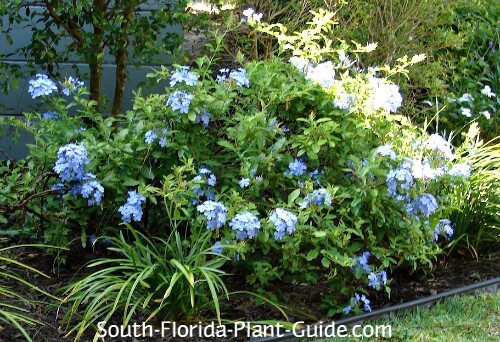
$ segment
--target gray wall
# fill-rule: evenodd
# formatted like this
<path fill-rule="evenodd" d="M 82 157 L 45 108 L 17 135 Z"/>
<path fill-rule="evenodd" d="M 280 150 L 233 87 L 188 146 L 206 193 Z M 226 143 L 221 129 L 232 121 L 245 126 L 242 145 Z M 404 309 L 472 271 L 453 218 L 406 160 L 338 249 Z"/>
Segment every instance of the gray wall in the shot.
<path fill-rule="evenodd" d="M 12 89 L 7 93 L 0 92 L 0 116 L 4 118 L 9 117 L 19 117 L 24 112 L 33 111 L 40 102 L 38 99 L 33 100 L 28 92 L 28 80 L 32 78 L 30 74 L 37 71 L 28 69 L 25 57 L 16 52 L 17 48 L 26 46 L 31 39 L 31 30 L 20 26 L 13 29 L 11 35 L 15 44 L 9 45 L 5 37 L 0 35 L 0 55 L 10 55 L 0 59 L 3 62 L 20 66 L 26 77 L 19 80 L 19 85 L 16 89 Z M 153 68 L 161 64 L 166 65 L 171 64 L 171 56 L 166 54 L 155 56 L 159 63 L 152 65 L 144 65 L 137 68 L 131 65 L 128 68 L 128 76 L 122 110 L 130 109 L 132 104 L 133 91 L 146 81 L 146 74 L 151 72 Z M 10 157 L 14 159 L 24 158 L 27 153 L 26 144 L 31 142 L 32 138 L 24 133 L 15 146 L 12 142 L 12 128 L 3 124 L 0 128 L 3 132 L 3 137 L 0 138 L 0 148 Z M 113 63 L 113 56 L 107 55 L 103 66 L 102 93 L 111 100 L 113 99 L 116 67 Z M 88 65 L 82 64 L 76 55 L 71 57 L 69 62 L 61 65 L 59 71 L 62 77 L 76 76 L 72 67 L 76 66 L 82 75 L 88 75 Z M 157 1 L 151 0 L 142 6 L 140 14 L 145 16 L 150 15 L 150 10 L 157 7 Z M 158 35 L 174 32 L 182 33 L 182 27 L 174 25 L 166 28 L 165 31 L 159 32 Z M 32 13 L 43 11 L 43 7 L 33 6 L 29 9 Z M 59 43 L 59 49 L 63 49 L 70 41 Z M 89 84 L 88 77 L 82 79 L 88 88 Z M 0 159 L 5 159 L 4 153 L 0 153 Z M 161 91 L 162 87 L 157 87 L 154 91 Z"/>

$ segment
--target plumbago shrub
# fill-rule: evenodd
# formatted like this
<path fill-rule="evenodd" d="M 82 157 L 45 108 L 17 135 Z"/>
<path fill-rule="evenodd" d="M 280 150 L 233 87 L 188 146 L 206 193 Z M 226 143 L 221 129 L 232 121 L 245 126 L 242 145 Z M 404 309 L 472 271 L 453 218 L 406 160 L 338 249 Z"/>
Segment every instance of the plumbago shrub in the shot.
<path fill-rule="evenodd" d="M 90 235 L 94 244 L 104 240 L 95 237 L 122 229 L 121 222 L 126 222 L 139 231 L 162 238 L 180 230 L 188 243 L 202 231 L 209 233 L 214 252 L 233 258 L 234 269 L 245 275 L 250 283 L 263 288 L 277 280 L 313 283 L 326 280 L 340 295 L 325 302 L 330 314 L 371 309 L 366 289 L 389 290 L 391 266 L 404 264 L 415 268 L 422 264 L 429 264 L 440 251 L 440 243 L 454 235 L 449 213 L 460 207 L 454 195 L 455 189 L 467 183 L 473 169 L 459 158 L 465 146 L 453 147 L 450 138 L 437 133 L 428 134 L 397 113 L 405 97 L 388 77 L 406 71 L 406 67 L 421 60 L 421 56 L 400 59 L 394 67 L 385 66 L 362 70 L 356 67 L 357 54 L 370 52 L 375 46 L 331 42 L 324 33 L 331 29 L 331 13 L 318 12 L 307 30 L 288 35 L 282 26 L 261 26 L 263 32 L 278 35 L 283 49 L 292 49 L 294 57 L 288 60 L 253 61 L 232 69 L 224 68 L 213 74 L 209 57 L 198 58 L 192 67 L 177 65 L 159 70 L 150 76 L 165 84 L 165 92 L 144 97 L 137 91 L 133 108 L 118 118 L 102 118 L 83 97 L 85 90 L 74 80 L 57 83 L 42 74 L 30 81 L 32 94 L 47 100 L 50 111 L 28 115 L 27 121 L 17 123 L 36 135 L 29 159 L 30 167 L 46 172 L 44 218 L 44 235 L 47 241 L 70 239 L 80 233 L 84 244 Z M 68 101 L 58 93 L 66 89 L 75 101 Z M 84 127 L 82 118 L 95 122 L 91 127 Z M 56 218 L 47 227 L 48 218 Z"/>

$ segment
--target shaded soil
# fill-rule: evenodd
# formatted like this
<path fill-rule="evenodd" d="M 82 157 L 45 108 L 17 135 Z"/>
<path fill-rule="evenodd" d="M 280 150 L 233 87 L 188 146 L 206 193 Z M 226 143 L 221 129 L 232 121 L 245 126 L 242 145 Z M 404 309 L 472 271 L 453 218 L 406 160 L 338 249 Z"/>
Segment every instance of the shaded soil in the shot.
<path fill-rule="evenodd" d="M 488 260 L 476 260 L 464 256 L 444 257 L 437 261 L 435 269 L 431 272 L 399 270 L 390 275 L 392 292 L 390 298 L 381 291 L 369 294 L 373 311 L 379 308 L 401 303 L 443 292 L 500 276 L 500 253 Z M 42 289 L 52 293 L 71 281 L 77 273 L 83 274 L 86 270 L 81 266 L 98 256 L 87 250 L 81 250 L 70 254 L 67 265 L 60 268 L 58 273 L 54 275 L 53 259 L 34 249 L 21 248 L 13 250 L 11 256 L 50 275 L 50 279 L 20 270 L 20 274 Z M 330 295 L 334 296 L 335 292 L 325 283 L 314 285 L 280 283 L 272 287 L 274 293 L 279 295 L 281 303 L 288 307 L 287 313 L 289 322 L 305 321 L 312 324 L 332 319 L 325 317 L 327 310 L 319 308 L 323 301 Z M 43 322 L 44 326 L 36 326 L 27 328 L 35 341 L 71 341 L 72 338 L 64 337 L 65 333 L 59 322 L 63 309 L 55 305 L 49 306 L 50 299 L 24 286 L 10 282 L 13 287 L 27 298 L 40 301 L 35 304 L 10 300 L 6 297 L 1 300 L 22 307 L 29 311 L 29 316 Z M 268 305 L 256 305 L 255 299 L 245 295 L 232 297 L 230 304 L 222 307 L 222 317 L 238 321 L 284 320 L 283 316 L 275 309 Z M 0 322 L 0 341 L 24 341 L 25 339 L 15 327 Z M 251 290 L 242 278 L 235 275 L 227 278 L 227 284 L 230 290 Z M 116 341 L 159 341 L 180 340 L 175 338 L 122 339 Z M 92 333 L 82 339 L 90 342 Z"/>

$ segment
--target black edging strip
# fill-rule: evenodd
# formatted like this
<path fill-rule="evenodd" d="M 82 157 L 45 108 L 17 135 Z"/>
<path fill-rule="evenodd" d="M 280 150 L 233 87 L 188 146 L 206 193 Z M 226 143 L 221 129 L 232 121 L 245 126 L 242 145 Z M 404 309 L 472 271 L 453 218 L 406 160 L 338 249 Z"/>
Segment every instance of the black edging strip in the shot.
<path fill-rule="evenodd" d="M 419 307 L 430 307 L 437 301 L 444 298 L 451 297 L 463 294 L 493 293 L 498 291 L 500 286 L 500 277 L 480 282 L 460 288 L 447 291 L 438 294 L 401 304 L 379 309 L 375 311 L 345 318 L 335 321 L 336 326 L 344 325 L 348 327 L 356 324 L 360 324 L 367 320 L 371 320 L 375 318 L 390 318 L 402 312 L 410 310 Z M 268 337 L 253 339 L 250 341 L 254 342 L 277 341 L 292 341 L 307 338 L 306 329 L 302 329 L 294 332 L 283 333 L 278 337 Z M 332 322 L 327 322 L 316 326 L 315 331 L 321 332 L 326 326 L 331 326 Z"/>

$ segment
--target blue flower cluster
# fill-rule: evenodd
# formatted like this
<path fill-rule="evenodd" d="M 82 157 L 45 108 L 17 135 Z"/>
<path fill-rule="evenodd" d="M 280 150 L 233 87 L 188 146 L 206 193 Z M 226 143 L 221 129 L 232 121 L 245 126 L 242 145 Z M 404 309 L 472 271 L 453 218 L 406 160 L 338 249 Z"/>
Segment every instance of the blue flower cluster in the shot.
<path fill-rule="evenodd" d="M 74 185 L 70 190 L 70 194 L 77 198 L 79 195 L 88 200 L 88 206 L 96 205 L 100 204 L 104 193 L 104 189 L 100 182 L 96 180 L 96 176 L 88 172 L 85 177 L 79 182 Z"/>
<path fill-rule="evenodd" d="M 379 290 L 382 285 L 386 285 L 387 283 L 387 274 L 385 270 L 381 270 L 377 272 L 370 272 L 368 275 L 368 279 L 369 281 L 368 285 L 373 288 L 377 290 Z"/>
<path fill-rule="evenodd" d="M 158 135 L 156 131 L 157 130 L 150 130 L 145 133 L 145 142 L 150 145 L 157 139 L 158 139 Z M 159 145 L 162 147 L 166 147 L 167 143 L 168 143 L 167 139 L 168 129 L 164 128 L 166 129 L 162 129 L 161 134 L 159 141 Z"/>
<path fill-rule="evenodd" d="M 367 252 L 363 252 L 361 256 L 353 258 L 355 262 L 353 268 L 353 269 L 360 268 L 366 273 L 368 273 L 372 272 L 372 268 L 371 267 L 368 263 L 368 260 L 370 256 L 370 252 L 366 251 Z"/>
<path fill-rule="evenodd" d="M 354 94 L 351 94 L 347 93 L 343 87 L 339 87 L 339 88 L 335 94 L 336 97 L 333 101 L 334 106 L 336 106 L 336 107 L 344 110 L 349 111 L 356 101 L 356 98 Z"/>
<path fill-rule="evenodd" d="M 89 163 L 89 160 L 87 156 L 87 152 L 84 146 L 72 143 L 71 143 L 59 148 L 57 155 L 57 160 L 53 168 L 53 169 L 60 177 L 61 181 L 65 182 L 80 181 L 84 179 L 86 175 L 84 168 L 85 165 Z"/>
<path fill-rule="evenodd" d="M 451 160 L 455 159 L 455 157 L 451 143 L 443 138 L 440 134 L 436 133 L 430 135 L 425 144 L 427 148 L 436 152 L 442 156 L 443 158 Z"/>
<path fill-rule="evenodd" d="M 145 202 L 146 198 L 135 190 L 130 190 L 128 194 L 127 202 L 119 207 L 118 211 L 122 214 L 122 221 L 130 223 L 132 219 L 137 222 L 141 220 L 143 213 L 142 208 L 142 204 Z"/>
<path fill-rule="evenodd" d="M 181 91 L 177 90 L 170 94 L 168 99 L 167 100 L 166 105 L 171 107 L 173 111 L 179 111 L 180 113 L 187 114 L 189 111 L 189 107 L 191 102 L 194 97 L 194 95 L 190 94 L 185 91 Z"/>
<path fill-rule="evenodd" d="M 70 92 L 74 92 L 75 91 L 79 88 L 83 86 L 84 86 L 84 82 L 80 81 L 78 78 L 74 78 L 70 76 L 69 78 L 62 83 L 61 83 L 63 87 L 62 92 L 64 95 L 69 96 Z"/>
<path fill-rule="evenodd" d="M 359 269 L 361 269 L 365 275 L 366 273 L 369 282 L 368 285 L 375 289 L 379 290 L 381 286 L 387 284 L 387 274 L 385 270 L 373 271 L 372 267 L 369 265 L 368 260 L 370 256 L 370 252 L 364 251 L 361 256 L 353 258 L 354 262 L 353 270 L 356 271 Z"/>
<path fill-rule="evenodd" d="M 104 193 L 104 187 L 96 180 L 96 176 L 85 171 L 84 166 L 89 163 L 86 149 L 83 145 L 73 144 L 67 144 L 59 149 L 53 170 L 58 174 L 61 181 L 64 182 L 72 183 L 72 186 L 69 191 L 72 196 L 77 197 L 80 195 L 87 200 L 89 206 L 100 204 Z M 55 184 L 59 190 L 65 189 L 64 184 Z"/>
<path fill-rule="evenodd" d="M 236 233 L 236 239 L 241 240 L 248 238 L 250 239 L 256 236 L 260 228 L 260 223 L 257 217 L 253 214 L 248 211 L 245 211 L 239 214 L 238 214 L 230 221 L 229 225 Z"/>
<path fill-rule="evenodd" d="M 178 83 L 180 83 L 184 82 L 185 84 L 189 86 L 193 86 L 197 85 L 198 81 L 198 75 L 194 72 L 189 71 L 189 67 L 187 66 L 180 66 L 172 75 L 170 82 L 170 87 L 172 87 Z"/>
<path fill-rule="evenodd" d="M 222 203 L 209 200 L 197 206 L 197 210 L 205 216 L 207 220 L 207 229 L 212 230 L 217 228 L 221 228 L 226 222 L 226 217 L 227 209 Z"/>
<path fill-rule="evenodd" d="M 306 171 L 307 167 L 305 163 L 302 161 L 298 159 L 295 159 L 293 162 L 289 163 L 288 168 L 289 166 L 289 171 L 285 172 L 290 174 L 293 176 L 299 176 L 303 175 Z"/>
<path fill-rule="evenodd" d="M 369 85 L 373 88 L 373 92 L 371 96 L 371 100 L 375 109 L 382 109 L 391 112 L 396 112 L 402 103 L 402 97 L 398 86 L 394 84 L 388 83 L 385 80 L 374 77 L 371 77 L 370 80 Z"/>
<path fill-rule="evenodd" d="M 204 181 L 209 186 L 205 189 L 203 189 L 201 184 L 196 184 L 193 192 L 200 198 L 205 196 L 207 200 L 214 200 L 215 195 L 211 187 L 214 187 L 216 185 L 217 179 L 215 175 L 207 168 L 202 165 L 198 171 L 198 175 L 193 178 L 193 180 L 198 181 Z M 199 199 L 193 199 L 192 203 L 197 204 Z"/>
<path fill-rule="evenodd" d="M 291 235 L 295 230 L 296 225 L 297 221 L 297 217 L 292 213 L 281 208 L 277 208 L 270 214 L 269 219 L 274 225 L 276 229 L 274 236 L 276 240 L 280 240 L 287 234 Z"/>
<path fill-rule="evenodd" d="M 56 111 L 49 111 L 44 113 L 43 112 L 42 117 L 44 119 L 48 119 L 46 120 L 52 119 L 56 120 L 60 118 L 59 117 Z"/>
<path fill-rule="evenodd" d="M 246 74 L 246 70 L 243 68 L 239 68 L 235 70 L 231 70 L 228 68 L 224 68 L 219 70 L 219 74 L 216 79 L 217 83 L 221 83 L 228 80 L 233 80 L 236 84 L 237 86 L 241 87 L 245 87 L 249 88 L 250 86 L 250 81 L 247 76 Z"/>
<path fill-rule="evenodd" d="M 332 87 L 335 82 L 335 76 L 336 72 L 333 63 L 330 61 L 325 61 L 327 62 L 319 63 L 317 66 L 309 67 L 304 78 L 312 80 L 317 83 L 321 84 L 323 87 L 328 88 Z"/>
<path fill-rule="evenodd" d="M 312 203 L 318 206 L 330 206 L 331 204 L 331 197 L 329 193 L 328 193 L 326 189 L 322 188 L 323 189 L 318 189 L 313 191 L 313 192 L 306 195 L 306 196 L 300 205 L 300 209 L 304 209 L 308 207 L 310 203 Z"/>
<path fill-rule="evenodd" d="M 350 305 L 349 305 L 343 309 L 343 313 L 346 315 L 350 313 L 353 309 L 353 307 L 359 307 L 360 304 L 363 304 L 363 309 L 368 312 L 371 312 L 372 310 L 370 306 L 370 301 L 365 295 L 361 295 L 361 296 L 357 293 L 355 293 L 355 296 L 350 299 Z"/>
<path fill-rule="evenodd" d="M 33 99 L 34 99 L 40 96 L 44 96 L 49 95 L 54 92 L 58 90 L 56 83 L 49 78 L 46 74 L 36 74 L 36 78 L 29 81 L 28 91 Z"/>
<path fill-rule="evenodd" d="M 454 233 L 454 229 L 453 228 L 450 220 L 446 219 L 441 219 L 435 227 L 434 230 L 432 242 L 437 242 L 440 235 L 444 237 L 448 240 L 452 237 Z"/>
<path fill-rule="evenodd" d="M 195 122 L 198 123 L 202 123 L 203 127 L 204 128 L 208 127 L 208 125 L 210 121 L 211 115 L 206 109 L 202 108 L 201 113 L 196 116 Z"/>
<path fill-rule="evenodd" d="M 376 149 L 376 153 L 382 156 L 384 156 L 388 157 L 392 160 L 396 160 L 397 159 L 397 155 L 395 151 L 393 149 L 391 144 L 389 144 L 380 146 Z"/>

